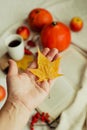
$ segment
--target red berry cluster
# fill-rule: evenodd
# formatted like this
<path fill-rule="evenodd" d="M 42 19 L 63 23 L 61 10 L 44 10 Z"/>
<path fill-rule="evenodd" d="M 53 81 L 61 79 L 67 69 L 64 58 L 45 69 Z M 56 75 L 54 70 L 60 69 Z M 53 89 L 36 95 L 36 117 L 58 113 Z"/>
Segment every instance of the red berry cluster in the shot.
<path fill-rule="evenodd" d="M 35 47 L 36 45 L 34 41 L 30 40 L 27 42 L 27 45 L 31 47 Z"/>
<path fill-rule="evenodd" d="M 27 55 L 32 55 L 32 52 L 28 49 L 24 48 L 24 53 Z"/>
<path fill-rule="evenodd" d="M 27 55 L 32 55 L 33 54 L 30 50 L 31 47 L 35 47 L 36 46 L 34 41 L 30 40 L 28 40 L 24 50 L 24 53 Z"/>
<path fill-rule="evenodd" d="M 44 111 L 41 115 L 38 111 L 33 117 L 32 115 L 32 119 L 30 125 L 30 130 L 34 130 L 34 124 L 38 122 L 39 120 L 43 122 L 49 122 L 50 121 L 49 118 L 49 114 L 48 113 L 44 113 Z"/>

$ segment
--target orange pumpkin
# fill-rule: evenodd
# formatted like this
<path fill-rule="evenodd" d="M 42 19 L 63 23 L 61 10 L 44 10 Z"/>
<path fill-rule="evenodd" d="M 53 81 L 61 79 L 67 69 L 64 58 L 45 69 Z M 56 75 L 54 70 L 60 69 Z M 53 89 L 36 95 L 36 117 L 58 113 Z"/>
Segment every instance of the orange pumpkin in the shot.
<path fill-rule="evenodd" d="M 71 35 L 70 30 L 64 23 L 60 22 L 52 22 L 51 24 L 44 27 L 41 32 L 41 40 L 43 47 L 53 48 L 57 48 L 59 51 L 60 52 L 66 49 L 70 45 L 71 39 Z"/>
<path fill-rule="evenodd" d="M 39 8 L 35 8 L 37 9 L 34 9 L 29 13 L 28 18 L 28 23 L 29 25 L 33 31 L 38 31 L 38 32 L 42 30 L 40 29 L 42 29 L 44 25 L 49 24 L 53 21 L 53 19 L 51 13 L 45 9 Z"/>

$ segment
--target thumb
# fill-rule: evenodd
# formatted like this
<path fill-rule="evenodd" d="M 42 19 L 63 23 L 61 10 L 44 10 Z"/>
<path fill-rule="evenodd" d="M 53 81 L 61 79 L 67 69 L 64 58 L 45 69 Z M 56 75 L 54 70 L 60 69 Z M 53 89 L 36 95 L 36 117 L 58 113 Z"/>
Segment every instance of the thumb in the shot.
<path fill-rule="evenodd" d="M 9 65 L 9 68 L 8 75 L 11 75 L 9 76 L 13 75 L 17 75 L 18 73 L 18 68 L 16 62 L 14 60 L 10 60 L 8 61 Z"/>

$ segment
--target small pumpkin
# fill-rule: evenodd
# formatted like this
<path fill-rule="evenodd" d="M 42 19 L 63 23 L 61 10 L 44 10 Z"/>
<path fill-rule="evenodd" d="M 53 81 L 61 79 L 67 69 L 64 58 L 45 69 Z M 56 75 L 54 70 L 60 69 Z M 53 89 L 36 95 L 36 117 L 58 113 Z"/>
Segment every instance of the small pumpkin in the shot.
<path fill-rule="evenodd" d="M 52 15 L 51 14 L 48 10 L 41 8 L 37 8 L 33 9 L 29 14 L 28 17 L 27 21 L 28 19 L 28 23 L 30 27 L 33 31 L 38 31 L 39 33 L 42 29 L 44 25 L 49 24 L 53 21 Z"/>
<path fill-rule="evenodd" d="M 69 27 L 64 24 L 65 23 L 59 22 L 52 22 L 52 23 L 44 27 L 41 32 L 41 40 L 43 47 L 53 48 L 57 48 L 59 51 L 60 52 L 66 49 L 70 45 L 71 39 L 71 35 Z"/>

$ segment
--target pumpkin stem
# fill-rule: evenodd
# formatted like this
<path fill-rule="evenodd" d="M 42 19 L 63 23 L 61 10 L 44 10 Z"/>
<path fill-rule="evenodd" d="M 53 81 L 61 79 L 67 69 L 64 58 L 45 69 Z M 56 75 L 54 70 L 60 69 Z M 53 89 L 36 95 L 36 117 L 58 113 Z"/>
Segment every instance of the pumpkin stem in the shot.
<path fill-rule="evenodd" d="M 57 23 L 58 22 L 52 22 L 52 24 L 54 27 Z"/>
<path fill-rule="evenodd" d="M 41 10 L 36 10 L 36 13 L 39 13 L 40 11 Z"/>

